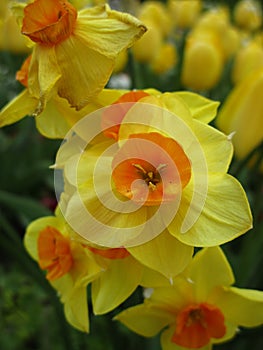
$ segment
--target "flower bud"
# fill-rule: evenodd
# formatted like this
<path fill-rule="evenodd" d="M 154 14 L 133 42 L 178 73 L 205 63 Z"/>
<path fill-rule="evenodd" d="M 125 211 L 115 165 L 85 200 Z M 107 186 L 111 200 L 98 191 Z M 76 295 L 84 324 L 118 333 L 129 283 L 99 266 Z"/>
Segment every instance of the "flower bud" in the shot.
<path fill-rule="evenodd" d="M 252 72 L 262 67 L 263 67 L 263 47 L 257 42 L 253 41 L 248 44 L 240 49 L 236 54 L 233 66 L 232 75 L 232 80 L 234 84 L 237 84 Z"/>
<path fill-rule="evenodd" d="M 173 68 L 176 65 L 178 58 L 176 49 L 174 45 L 170 43 L 163 43 L 157 55 L 154 59 L 151 66 L 153 71 L 158 74 L 161 74 L 166 72 Z"/>
<path fill-rule="evenodd" d="M 186 44 L 183 60 L 182 71 L 182 84 L 186 87 L 195 90 L 208 90 L 214 87 L 218 82 L 221 76 L 223 69 L 223 59 L 221 51 L 219 45 L 217 45 L 216 40 L 213 40 L 213 37 L 206 37 L 198 36 L 196 37 L 189 38 Z"/>
<path fill-rule="evenodd" d="M 263 101 L 262 97 L 263 85 L 263 68 L 254 72 L 249 75 L 238 84 L 232 91 L 227 98 L 219 112 L 216 122 L 219 129 L 228 134 L 235 132 L 232 140 L 234 145 L 235 155 L 239 158 L 243 158 L 247 155 L 258 145 L 262 142 L 263 138 L 262 118 L 263 114 Z"/>
<path fill-rule="evenodd" d="M 262 24 L 262 9 L 259 3 L 253 0 L 241 0 L 235 6 L 233 14 L 235 23 L 241 28 L 250 31 L 252 31 L 259 28 Z"/>
<path fill-rule="evenodd" d="M 176 27 L 183 28 L 188 28 L 193 26 L 202 8 L 202 2 L 199 0 L 169 0 L 168 3 L 168 8 L 174 23 Z"/>
<path fill-rule="evenodd" d="M 132 50 L 133 53 L 136 60 L 140 62 L 146 63 L 147 62 L 151 62 L 153 58 L 157 55 L 160 49 L 162 42 L 162 35 L 158 27 L 152 23 L 148 22 L 144 22 L 148 29 L 148 30 L 140 40 L 139 40 L 133 45 Z"/>

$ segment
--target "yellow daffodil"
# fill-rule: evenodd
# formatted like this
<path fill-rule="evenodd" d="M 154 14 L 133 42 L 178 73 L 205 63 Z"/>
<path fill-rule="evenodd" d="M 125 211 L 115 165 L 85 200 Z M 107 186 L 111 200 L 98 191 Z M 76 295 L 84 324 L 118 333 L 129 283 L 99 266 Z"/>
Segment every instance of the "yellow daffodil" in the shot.
<path fill-rule="evenodd" d="M 171 280 L 187 266 L 192 256 L 192 249 L 171 238 L 166 238 L 164 234 L 162 239 L 156 242 L 156 250 L 157 258 L 153 262 L 152 253 L 145 245 L 144 254 L 148 260 L 146 266 L 141 263 L 140 251 L 133 254 L 124 248 L 106 249 L 82 240 L 71 230 L 57 209 L 56 215 L 36 220 L 29 225 L 25 237 L 25 246 L 31 256 L 37 261 L 41 269 L 47 271 L 46 277 L 59 294 L 65 309 L 65 315 L 70 324 L 83 331 L 89 331 L 89 325 L 86 286 L 91 283 L 91 296 L 94 314 L 104 314 L 116 308 L 130 296 L 139 285 L 150 287 L 151 279 L 158 280 L 157 285 L 164 283 L 169 284 Z M 168 241 L 174 254 L 181 252 L 181 259 L 168 259 L 162 262 L 158 256 L 165 253 L 165 245 Z M 154 270 L 150 267 L 159 266 Z M 163 270 L 165 274 L 158 272 Z"/>
<path fill-rule="evenodd" d="M 263 138 L 262 122 L 263 104 L 262 96 L 263 80 L 263 70 L 262 68 L 253 72 L 246 77 L 238 84 L 235 87 L 229 95 L 223 105 L 218 115 L 216 123 L 219 129 L 227 133 L 234 133 L 233 140 L 235 155 L 239 158 L 243 158 L 247 155 L 258 145 L 262 142 Z"/>
<path fill-rule="evenodd" d="M 174 350 L 193 349 L 208 350 L 212 349 L 212 345 L 227 341 L 234 337 L 238 330 L 238 326 L 253 327 L 263 324 L 263 292 L 255 290 L 243 289 L 233 287 L 234 277 L 230 266 L 222 250 L 218 247 L 204 248 L 197 253 L 185 271 L 175 279 L 173 285 L 166 287 L 155 288 L 152 294 L 143 304 L 132 307 L 114 317 L 135 332 L 146 337 L 154 336 L 164 329 L 161 336 L 162 350 Z"/>
<path fill-rule="evenodd" d="M 158 241 L 163 239 L 162 235 L 170 236 L 189 246 L 213 246 L 233 239 L 251 228 L 251 214 L 245 194 L 238 181 L 226 173 L 232 156 L 232 144 L 227 136 L 206 124 L 214 118 L 218 104 L 193 93 L 186 92 L 166 93 L 162 94 L 155 90 L 127 92 L 111 105 L 89 117 L 74 126 L 73 138 L 69 137 L 58 154 L 55 167 L 60 167 L 60 156 L 63 160 L 64 176 L 76 191 L 69 193 L 66 208 L 64 212 L 67 221 L 77 233 L 86 239 L 99 245 L 113 248 L 123 246 L 141 262 L 165 275 L 170 275 L 151 265 L 156 257 L 151 261 L 145 256 L 143 245 L 155 252 Z M 79 136 L 88 144 L 78 148 L 77 154 L 63 157 L 63 147 L 69 150 Z M 100 135 L 99 141 L 94 141 L 96 135 Z"/>
<path fill-rule="evenodd" d="M 70 239 L 66 224 L 59 215 L 56 217 L 51 216 L 38 219 L 32 222 L 28 227 L 26 232 L 24 241 L 26 249 L 34 260 L 38 261 L 40 268 L 47 271 L 46 277 L 54 288 L 58 291 L 61 301 L 64 305 L 65 316 L 70 324 L 80 330 L 87 332 L 89 331 L 89 322 L 86 287 L 101 271 L 101 266 L 96 263 L 90 251 L 84 248 L 81 244 Z"/>
<path fill-rule="evenodd" d="M 39 114 L 45 107 L 47 102 L 53 94 L 57 94 L 68 101 L 70 105 L 78 110 L 84 107 L 102 90 L 111 75 L 117 55 L 124 49 L 130 46 L 146 32 L 145 26 L 138 20 L 130 15 L 111 10 L 107 5 L 83 9 L 78 12 L 69 2 L 60 0 L 36 0 L 24 7 L 24 13 L 22 23 L 22 33 L 28 37 L 35 43 L 29 68 L 28 79 L 28 94 L 39 101 L 35 114 Z M 16 10 L 20 16 L 22 6 L 17 6 Z"/>
<path fill-rule="evenodd" d="M 86 115 L 95 110 L 103 107 L 114 102 L 116 96 L 121 95 L 123 91 L 105 89 L 97 95 L 92 102 L 79 111 L 77 111 L 71 107 L 67 100 L 56 95 L 54 95 L 48 100 L 45 108 L 39 115 L 35 115 L 35 111 L 38 106 L 38 99 L 30 95 L 28 88 L 28 69 L 32 58 L 31 54 L 23 64 L 20 70 L 16 73 L 16 78 L 25 88 L 22 92 L 7 104 L 0 112 L 0 127 L 2 127 L 16 122 L 26 116 L 34 116 L 38 131 L 44 136 L 50 138 L 64 138 L 67 133 L 76 122 Z"/>

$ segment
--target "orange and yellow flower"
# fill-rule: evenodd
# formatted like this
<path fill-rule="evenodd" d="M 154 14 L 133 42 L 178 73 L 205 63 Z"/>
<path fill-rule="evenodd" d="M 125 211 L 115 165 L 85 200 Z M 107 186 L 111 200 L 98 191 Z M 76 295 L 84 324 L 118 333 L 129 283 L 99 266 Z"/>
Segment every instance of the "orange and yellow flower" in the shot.
<path fill-rule="evenodd" d="M 56 167 L 63 167 L 65 177 L 73 189 L 68 198 L 64 214 L 66 219 L 76 232 L 86 239 L 102 246 L 113 248 L 123 246 L 142 263 L 149 264 L 149 260 L 143 253 L 143 249 L 156 250 L 157 243 L 162 237 L 171 235 L 171 241 L 175 239 L 188 246 L 213 246 L 233 239 L 251 228 L 251 214 L 245 194 L 238 181 L 226 173 L 232 156 L 232 144 L 228 137 L 207 124 L 215 115 L 218 104 L 192 93 L 179 92 L 162 94 L 155 90 L 149 90 L 144 92 L 133 92 L 124 94 L 123 98 L 127 104 L 115 103 L 88 117 L 84 123 L 76 124 L 73 138 L 69 138 L 60 151 L 56 161 Z M 68 151 L 78 134 L 85 141 L 94 132 L 96 123 L 96 133 L 100 135 L 99 141 L 86 141 L 89 145 L 78 149 L 77 154 Z M 102 123 L 97 122 L 102 115 Z M 63 149 L 67 150 L 64 156 Z M 87 224 L 90 229 L 86 230 Z"/>
<path fill-rule="evenodd" d="M 27 87 L 16 102 L 23 105 L 23 107 L 16 106 L 11 110 L 12 114 L 1 122 L 2 126 L 18 120 L 18 116 L 13 116 L 19 108 L 23 110 L 23 116 L 20 110 L 20 119 L 28 113 L 38 115 L 43 111 L 50 98 L 57 95 L 67 101 L 70 106 L 79 111 L 95 98 L 106 84 L 113 70 L 116 58 L 121 51 L 133 45 L 146 31 L 146 27 L 138 20 L 131 15 L 111 10 L 108 5 L 103 5 L 78 11 L 67 1 L 57 0 L 36 0 L 28 5 L 18 5 L 13 8 L 19 17 L 23 17 L 22 24 L 22 33 L 32 40 L 33 44 L 32 57 L 29 65 Z"/>
<path fill-rule="evenodd" d="M 157 281 L 154 285 L 162 283 L 170 284 L 169 278 L 172 279 L 186 267 L 192 256 L 192 249 L 181 244 L 171 243 L 175 254 L 182 250 L 181 254 L 182 258 L 169 265 L 170 258 L 167 263 L 166 275 L 159 273 L 158 269 L 152 270 L 153 263 L 143 264 L 125 248 L 109 248 L 101 247 L 80 239 L 69 227 L 58 209 L 55 216 L 46 217 L 35 220 L 28 226 L 25 236 L 25 246 L 30 255 L 38 262 L 40 268 L 46 272 L 46 277 L 53 287 L 57 290 L 64 305 L 65 316 L 71 325 L 83 331 L 89 332 L 89 325 L 87 295 L 87 285 L 91 283 L 91 297 L 94 314 L 103 314 L 111 311 L 127 299 L 140 284 L 149 288 L 149 275 Z M 146 247 L 144 254 L 150 259 L 152 254 Z M 157 265 L 159 260 L 157 250 Z M 162 248 L 158 248 L 160 253 Z"/>
<path fill-rule="evenodd" d="M 37 261 L 41 269 L 47 271 L 46 277 L 59 294 L 61 301 L 64 305 L 64 310 L 66 318 L 71 325 L 80 330 L 87 332 L 89 331 L 89 323 L 86 286 L 101 273 L 101 267 L 94 259 L 91 252 L 83 247 L 80 243 L 74 241 L 70 238 L 66 223 L 63 220 L 61 214 L 57 210 L 57 216 L 53 216 L 40 218 L 32 222 L 28 227 L 24 239 L 25 247 L 33 259 Z"/>
<path fill-rule="evenodd" d="M 204 248 L 197 253 L 185 271 L 174 279 L 173 285 L 155 288 L 152 294 L 143 304 L 132 307 L 120 313 L 115 318 L 140 335 L 151 337 L 156 335 L 163 330 L 161 337 L 162 350 L 175 350 L 190 349 L 211 350 L 213 344 L 224 342 L 233 338 L 238 330 L 238 326 L 253 327 L 263 324 L 263 292 L 255 290 L 241 289 L 232 286 L 234 279 L 232 270 L 222 250 L 218 247 Z"/>

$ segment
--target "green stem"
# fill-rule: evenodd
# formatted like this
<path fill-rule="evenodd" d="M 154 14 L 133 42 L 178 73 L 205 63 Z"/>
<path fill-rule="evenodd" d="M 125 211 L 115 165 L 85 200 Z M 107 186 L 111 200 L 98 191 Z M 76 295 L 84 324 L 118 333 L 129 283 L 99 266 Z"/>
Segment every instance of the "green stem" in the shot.
<path fill-rule="evenodd" d="M 129 65 L 130 75 L 132 79 L 132 89 L 143 89 L 144 87 L 144 82 L 142 78 L 141 65 L 135 60 L 133 55 L 132 52 L 129 52 Z"/>

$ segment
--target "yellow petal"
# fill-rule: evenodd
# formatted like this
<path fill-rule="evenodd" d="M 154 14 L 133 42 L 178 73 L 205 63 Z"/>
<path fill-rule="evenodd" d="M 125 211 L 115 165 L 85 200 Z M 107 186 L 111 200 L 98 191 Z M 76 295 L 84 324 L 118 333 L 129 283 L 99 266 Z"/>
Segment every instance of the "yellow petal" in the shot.
<path fill-rule="evenodd" d="M 111 10 L 108 5 L 87 9 L 80 11 L 76 27 L 74 31 L 75 36 L 79 36 L 83 40 L 87 42 L 92 49 L 110 58 L 114 58 L 125 48 L 132 46 L 136 40 L 138 40 L 147 30 L 143 23 L 136 18 L 126 13 L 122 13 L 117 11 Z"/>
<path fill-rule="evenodd" d="M 170 286 L 160 287 L 155 289 L 149 300 L 149 304 L 157 306 L 163 310 L 166 310 L 170 312 L 175 314 L 186 305 L 194 301 L 193 284 L 191 280 L 183 275 L 178 275 L 180 276 L 175 277 L 172 284 Z"/>
<path fill-rule="evenodd" d="M 206 98 L 198 94 L 186 91 L 179 91 L 181 92 L 176 92 L 175 94 L 183 99 L 188 106 L 191 112 L 193 117 L 205 123 L 208 123 L 215 118 L 217 111 L 218 107 L 220 103 Z"/>
<path fill-rule="evenodd" d="M 126 208 L 120 198 L 116 204 L 117 193 L 107 192 L 101 193 L 100 198 L 97 198 L 97 195 L 93 188 L 93 184 L 84 187 L 80 198 L 78 193 L 76 193 L 70 198 L 65 215 L 68 222 L 74 229 L 76 232 L 89 241 L 101 246 L 109 247 L 113 248 L 122 246 L 134 239 L 142 232 L 146 218 L 146 211 L 143 207 L 133 212 L 129 213 L 124 212 L 125 208 Z M 105 204 L 111 207 L 115 206 L 116 210 L 108 209 Z M 86 230 L 88 226 L 90 230 Z"/>
<path fill-rule="evenodd" d="M 88 306 L 86 288 L 75 288 L 65 302 L 64 307 L 65 316 L 68 322 L 75 328 L 81 331 L 85 332 L 89 332 L 89 323 Z"/>
<path fill-rule="evenodd" d="M 188 191 L 188 186 L 184 191 L 182 200 L 177 214 L 174 219 L 168 227 L 169 232 L 182 242 L 194 246 L 213 246 L 222 244 L 234 239 L 249 230 L 252 226 L 252 218 L 245 192 L 239 182 L 231 176 L 226 174 L 222 176 L 218 175 L 212 176 L 208 182 L 208 190 L 204 206 L 200 207 L 199 200 L 192 201 L 192 190 Z M 190 209 L 189 213 L 185 216 L 189 207 Z M 198 219 L 196 214 L 198 212 Z M 197 221 L 193 223 L 197 219 Z"/>
<path fill-rule="evenodd" d="M 183 244 L 176 239 L 166 230 L 165 231 L 153 239 L 148 242 L 143 244 L 136 247 L 129 248 L 128 251 L 138 260 L 143 264 L 156 271 L 159 272 L 169 279 L 171 279 L 182 271 L 190 261 L 193 253 L 193 248 L 189 246 Z"/>
<path fill-rule="evenodd" d="M 69 101 L 70 105 L 74 107 L 78 110 L 82 108 L 90 102 L 103 88 L 106 84 L 114 67 L 114 59 L 109 58 L 87 46 L 87 45 L 79 36 L 69 37 L 69 38 L 61 43 L 56 48 L 56 55 L 57 63 L 60 68 L 62 75 L 58 87 L 58 94 Z"/>
<path fill-rule="evenodd" d="M 1 110 L 0 115 L 0 127 L 4 127 L 3 126 L 12 124 L 20 120 L 24 117 L 28 115 L 32 115 L 38 104 L 38 100 L 31 96 L 28 91 L 29 90 L 25 89 L 17 96 L 12 100 Z"/>
<path fill-rule="evenodd" d="M 55 48 L 42 45 L 36 45 L 33 50 L 28 75 L 28 89 L 30 94 L 39 100 L 39 104 L 37 109 L 35 112 L 36 116 L 41 113 L 45 107 L 47 102 L 55 91 L 54 91 L 56 83 L 57 83 L 61 76 L 61 71 L 57 61 L 56 55 Z"/>
<path fill-rule="evenodd" d="M 143 269 L 141 283 L 140 281 L 140 285 L 146 288 L 152 288 L 164 286 L 170 286 L 171 284 L 171 280 L 168 279 L 162 274 L 145 266 Z"/>
<path fill-rule="evenodd" d="M 234 276 L 231 267 L 228 262 L 222 250 L 218 247 L 212 247 L 208 248 L 205 248 L 198 252 L 197 252 L 189 266 L 184 273 L 189 278 L 192 280 L 195 286 L 195 295 L 197 303 L 207 299 L 207 298 L 213 289 L 218 286 L 228 286 L 234 283 Z"/>
<path fill-rule="evenodd" d="M 63 105 L 68 103 L 67 101 L 62 99 L 56 99 L 52 98 L 47 102 L 46 107 L 41 114 L 37 115 L 35 119 L 37 128 L 42 135 L 48 138 L 64 138 L 66 134 L 70 129 L 71 125 L 68 123 L 66 111 L 61 110 L 60 105 L 61 104 L 63 109 Z M 70 111 L 69 105 L 68 110 Z"/>
<path fill-rule="evenodd" d="M 133 17 L 127 14 L 122 14 L 115 11 L 111 11 L 106 7 L 103 6 L 95 10 L 91 9 L 87 9 L 80 13 L 74 30 L 74 34 L 56 46 L 56 53 L 57 61 L 62 73 L 62 77 L 59 82 L 58 91 L 59 95 L 67 99 L 71 105 L 77 109 L 81 109 L 99 93 L 106 84 L 113 70 L 117 55 L 124 49 L 132 45 L 146 30 L 142 23 Z"/>
<path fill-rule="evenodd" d="M 73 157 L 73 162 L 69 161 L 65 166 L 65 173 L 66 179 L 76 186 L 78 179 L 78 191 L 70 198 L 65 215 L 68 221 L 75 231 L 87 240 L 102 246 L 111 247 L 118 247 L 123 245 L 140 234 L 143 230 L 146 218 L 146 211 L 145 207 L 140 207 L 123 199 L 121 195 L 111 186 L 111 152 L 107 150 L 107 154 L 104 156 L 96 157 L 106 150 L 105 148 L 108 144 L 110 150 L 111 141 L 93 146 L 83 153 L 77 168 L 78 159 Z M 113 144 L 113 147 L 117 146 Z"/>
<path fill-rule="evenodd" d="M 122 312 L 113 318 L 114 320 L 118 320 L 131 330 L 143 336 L 147 337 L 151 337 L 156 335 L 161 330 L 170 323 L 175 321 L 175 316 L 167 311 L 150 307 L 146 305 L 137 305 L 139 306 L 132 307 Z"/>
<path fill-rule="evenodd" d="M 241 289 L 233 287 L 225 288 L 221 298 L 217 303 L 217 304 L 222 310 L 226 316 L 227 319 L 234 324 L 246 327 L 253 327 L 258 326 L 263 324 L 263 291 L 245 289 Z"/>
<path fill-rule="evenodd" d="M 197 152 L 192 154 L 197 158 L 192 157 L 192 163 L 197 165 L 196 167 L 198 170 L 198 164 L 200 164 L 200 160 L 201 152 L 204 152 L 208 172 L 227 172 L 233 153 L 233 147 L 231 142 L 227 136 L 214 128 L 199 121 L 195 120 L 194 123 L 194 131 L 202 148 L 199 148 Z M 204 172 L 207 169 L 199 169 Z M 193 171 L 195 171 L 194 165 L 193 166 Z"/>
<path fill-rule="evenodd" d="M 112 310 L 118 306 L 130 296 L 140 283 L 141 277 L 142 269 L 141 265 L 137 262 L 130 256 L 122 259 L 116 259 L 111 262 L 107 270 L 101 274 L 101 277 L 92 282 L 92 298 L 93 310 L 95 314 L 103 314 L 108 312 Z"/>
<path fill-rule="evenodd" d="M 141 99 L 131 107 L 123 119 L 119 133 L 119 139 L 122 140 L 129 138 L 129 135 L 141 133 L 158 132 L 166 136 L 173 138 L 186 150 L 193 143 L 192 118 L 190 111 L 184 101 L 176 96 L 172 93 L 163 93 L 165 94 L 147 96 Z"/>

